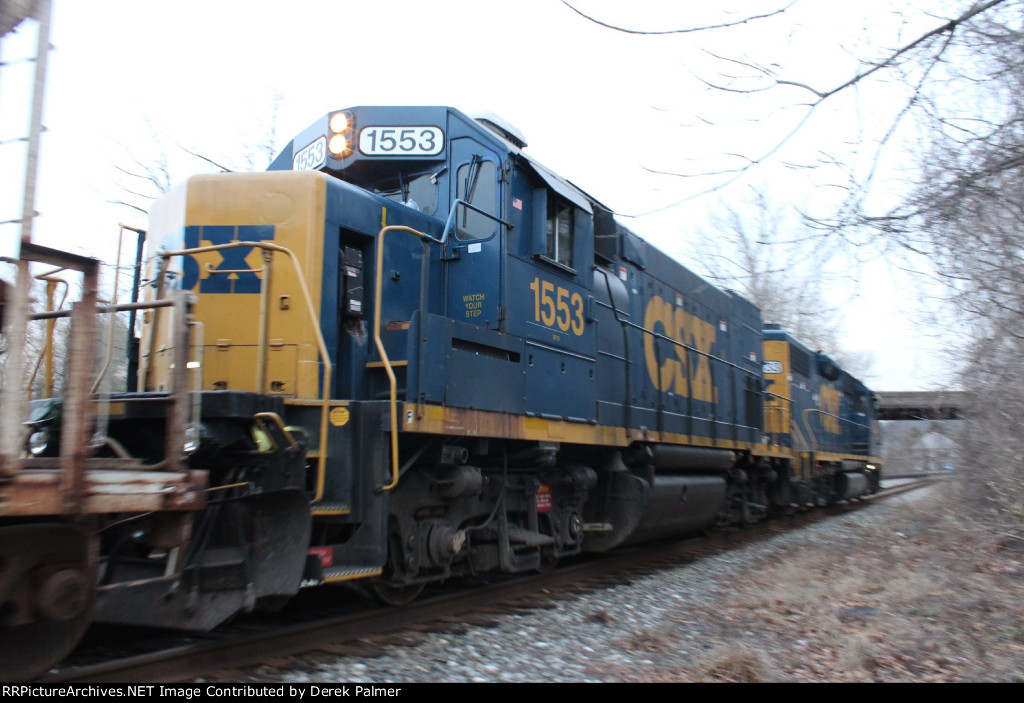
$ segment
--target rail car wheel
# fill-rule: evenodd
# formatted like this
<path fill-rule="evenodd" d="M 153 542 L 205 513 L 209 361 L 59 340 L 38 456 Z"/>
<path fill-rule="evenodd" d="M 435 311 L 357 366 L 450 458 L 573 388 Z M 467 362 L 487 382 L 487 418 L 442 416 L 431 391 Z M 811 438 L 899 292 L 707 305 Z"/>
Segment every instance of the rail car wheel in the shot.
<path fill-rule="evenodd" d="M 59 524 L 25 524 L 0 529 L 0 681 L 24 681 L 34 679 L 62 660 L 79 642 L 90 622 L 96 589 L 96 580 L 89 553 L 88 533 L 80 526 Z"/>
<path fill-rule="evenodd" d="M 423 590 L 426 585 L 422 583 L 406 585 L 397 585 L 382 579 L 378 579 L 371 584 L 371 588 L 375 597 L 382 603 L 389 606 L 401 606 L 406 605 L 416 599 Z"/>
<path fill-rule="evenodd" d="M 27 681 L 38 677 L 63 660 L 77 645 L 90 623 L 92 598 L 90 593 L 89 604 L 69 619 L 61 621 L 41 618 L 24 625 L 0 629 L 0 681 Z"/>

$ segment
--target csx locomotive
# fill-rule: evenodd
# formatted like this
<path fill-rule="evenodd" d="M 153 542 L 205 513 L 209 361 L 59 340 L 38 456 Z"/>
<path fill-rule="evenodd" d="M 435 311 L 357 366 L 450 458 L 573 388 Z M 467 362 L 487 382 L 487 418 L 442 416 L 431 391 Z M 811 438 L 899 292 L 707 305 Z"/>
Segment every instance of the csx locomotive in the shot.
<path fill-rule="evenodd" d="M 177 500 L 153 507 L 95 508 L 77 540 L 94 558 L 78 560 L 96 590 L 79 579 L 71 590 L 92 608 L 82 619 L 194 629 L 212 628 L 239 611 L 278 604 L 304 586 L 353 581 L 395 605 L 410 600 L 429 582 L 488 571 L 521 572 L 548 568 L 562 557 L 724 524 L 757 522 L 774 511 L 855 498 L 878 489 L 879 473 L 874 395 L 863 384 L 780 329 L 764 328 L 759 310 L 736 294 L 715 288 L 617 223 L 609 209 L 526 154 L 523 136 L 494 116 L 474 119 L 447 107 L 358 107 L 328 114 L 297 136 L 263 173 L 196 175 L 155 204 L 151 217 L 137 388 L 94 402 L 85 417 L 102 416 L 103 434 L 87 451 L 86 483 L 112 462 L 179 479 L 161 486 Z M 3 583 L 3 612 L 22 632 L 43 631 L 67 612 L 39 606 L 32 586 L 68 558 L 23 565 Z M 23 467 L 37 458 L 60 470 L 62 401 L 35 401 Z M 73 516 L 56 512 L 50 522 L 66 524 Z"/>

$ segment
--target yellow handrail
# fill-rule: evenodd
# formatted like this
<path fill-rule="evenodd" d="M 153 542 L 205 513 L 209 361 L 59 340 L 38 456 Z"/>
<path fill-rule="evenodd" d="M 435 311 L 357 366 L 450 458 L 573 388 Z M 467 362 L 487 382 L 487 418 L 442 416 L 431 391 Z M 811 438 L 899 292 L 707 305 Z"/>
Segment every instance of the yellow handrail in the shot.
<path fill-rule="evenodd" d="M 269 412 L 262 412 L 254 414 L 254 420 L 260 428 L 265 428 L 267 419 L 274 424 L 288 443 L 290 448 L 293 452 L 299 450 L 299 446 L 291 433 L 285 425 L 282 419 L 277 413 Z M 272 445 L 273 451 L 277 451 L 278 447 L 276 440 L 267 431 L 267 436 Z"/>
<path fill-rule="evenodd" d="M 332 374 L 332 367 L 326 346 L 298 257 L 290 250 L 274 243 L 245 241 L 228 243 L 167 252 L 160 254 L 165 262 L 171 257 L 205 253 L 227 249 L 244 247 L 285 254 L 292 260 L 301 293 L 311 320 L 320 356 L 324 365 L 323 382 L 321 386 L 321 409 L 318 466 L 315 495 L 310 503 L 315 504 L 321 501 L 325 492 L 326 472 L 328 420 L 330 409 L 330 393 Z M 264 358 L 268 350 L 267 325 L 261 324 L 261 337 L 258 341 L 258 353 L 260 358 Z M 270 282 L 265 280 L 265 287 L 269 288 Z M 167 270 L 162 267 L 161 274 Z"/>
<path fill-rule="evenodd" d="M 412 233 L 424 241 L 438 241 L 427 234 L 406 226 L 392 225 L 382 227 L 378 234 L 376 252 L 374 323 L 374 341 L 381 358 L 389 380 L 390 392 L 391 472 L 392 476 L 391 483 L 382 487 L 381 491 L 391 491 L 397 486 L 399 478 L 397 390 L 397 381 L 392 364 L 387 355 L 380 335 L 383 268 L 383 250 L 385 235 L 392 231 L 403 231 Z M 420 323 L 422 326 L 425 310 L 420 311 Z M 421 281 L 422 286 L 426 286 L 426 281 Z"/>
<path fill-rule="evenodd" d="M 27 399 L 32 400 L 32 389 L 41 364 L 45 359 L 44 382 L 44 397 L 53 397 L 53 342 L 56 319 L 47 319 L 43 346 L 26 386 Z M 47 273 L 35 276 L 36 280 L 46 281 L 47 313 L 62 308 L 69 294 L 70 287 L 67 280 L 52 275 L 66 269 L 60 268 Z M 54 295 L 58 282 L 64 285 L 64 292 L 60 302 L 54 306 Z"/>

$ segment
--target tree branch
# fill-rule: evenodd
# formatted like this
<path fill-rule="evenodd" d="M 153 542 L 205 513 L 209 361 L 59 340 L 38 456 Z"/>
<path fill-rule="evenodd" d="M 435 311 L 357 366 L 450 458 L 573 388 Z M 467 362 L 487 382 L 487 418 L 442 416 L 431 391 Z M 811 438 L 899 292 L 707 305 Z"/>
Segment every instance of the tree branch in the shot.
<path fill-rule="evenodd" d="M 622 27 L 601 21 L 592 16 L 585 14 L 566 0 L 560 0 L 564 5 L 580 16 L 595 24 L 615 31 L 637 35 L 660 35 L 685 34 L 729 28 L 772 17 L 784 13 L 798 1 L 794 0 L 784 7 L 759 15 L 754 15 L 735 21 L 711 25 L 669 30 L 636 30 Z"/>

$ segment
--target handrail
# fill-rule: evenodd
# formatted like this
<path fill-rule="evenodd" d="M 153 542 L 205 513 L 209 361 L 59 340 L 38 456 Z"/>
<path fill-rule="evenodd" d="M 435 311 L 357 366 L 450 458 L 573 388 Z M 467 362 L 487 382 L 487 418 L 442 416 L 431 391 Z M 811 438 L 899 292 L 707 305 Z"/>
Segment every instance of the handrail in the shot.
<path fill-rule="evenodd" d="M 453 229 L 458 206 L 462 205 L 512 230 L 512 224 L 461 199 L 456 199 L 452 204 L 441 237 L 437 238 L 409 227 L 401 225 L 383 225 L 378 234 L 376 248 L 374 322 L 374 341 L 389 380 L 389 387 L 392 481 L 380 489 L 382 492 L 391 491 L 397 486 L 400 473 L 398 450 L 397 391 L 397 379 L 380 337 L 380 323 L 383 276 L 383 245 L 386 234 L 392 231 L 405 231 L 416 235 L 424 243 L 424 273 L 427 269 L 426 250 L 428 244 L 446 245 Z M 427 288 L 426 274 L 420 282 L 422 293 L 421 298 L 420 325 L 426 313 L 425 296 Z M 484 243 L 494 239 L 501 229 L 496 227 L 496 231 L 487 237 L 470 240 L 458 240 L 460 244 Z"/>
<path fill-rule="evenodd" d="M 790 426 L 789 417 L 789 408 L 776 401 L 771 401 L 764 406 L 765 414 L 765 423 L 766 433 L 772 435 L 773 444 L 780 444 L 780 439 L 777 435 L 783 434 L 785 429 Z M 769 420 L 773 428 L 783 428 L 778 431 L 768 432 Z"/>
<path fill-rule="evenodd" d="M 687 352 L 692 352 L 699 356 L 707 358 L 709 361 L 721 363 L 725 367 L 740 371 L 749 375 L 757 375 L 756 373 L 745 368 L 739 364 L 730 361 L 722 357 L 718 357 L 710 352 L 705 352 L 696 347 L 679 340 L 674 339 L 665 335 L 628 320 L 616 320 L 623 325 L 639 331 L 643 334 L 650 335 L 652 338 L 668 342 L 677 347 L 682 349 Z"/>
<path fill-rule="evenodd" d="M 188 324 L 194 329 L 192 338 L 197 357 L 194 369 L 190 368 L 193 362 L 187 362 L 185 373 L 192 372 L 191 412 L 189 426 L 195 436 L 187 438 L 188 443 L 194 441 L 198 447 L 202 405 L 200 392 L 203 386 L 203 374 L 205 370 L 205 327 L 203 323 L 193 318 Z"/>
<path fill-rule="evenodd" d="M 804 425 L 811 437 L 815 450 L 820 451 L 822 450 L 820 446 L 813 430 L 808 421 L 808 417 L 809 413 L 815 412 L 835 419 L 839 422 L 844 423 L 870 431 L 869 426 L 858 423 L 817 408 L 805 408 L 802 414 L 802 421 Z"/>
<path fill-rule="evenodd" d="M 55 321 L 47 320 L 44 345 L 34 366 L 25 388 L 27 399 L 31 401 L 32 389 L 40 367 L 45 359 L 44 384 L 44 397 L 52 397 L 53 389 L 53 340 L 55 329 Z M 47 311 L 62 309 L 69 295 L 70 287 L 67 280 L 53 276 L 53 274 L 65 269 L 58 269 L 54 271 L 35 276 L 36 280 L 46 281 Z M 54 307 L 54 296 L 58 282 L 64 285 L 64 292 L 60 302 Z"/>
<path fill-rule="evenodd" d="M 65 510 L 79 511 L 85 499 L 84 462 L 89 419 L 87 410 L 89 366 L 95 321 L 92 317 L 97 304 L 98 260 L 45 247 L 22 239 L 19 257 L 15 262 L 18 268 L 16 282 L 5 310 L 9 329 L 8 369 L 12 376 L 0 391 L 0 479 L 13 477 L 21 471 L 22 429 L 27 404 L 22 401 L 24 373 L 22 366 L 25 332 L 28 319 L 28 295 L 31 275 L 30 262 L 72 269 L 82 274 L 81 299 L 72 307 L 72 334 L 65 388 L 65 411 L 62 415 L 60 453 L 67 461 L 62 467 L 60 481 Z"/>
<path fill-rule="evenodd" d="M 392 231 L 402 231 L 414 234 L 424 243 L 424 250 L 431 243 L 442 245 L 446 239 L 438 239 L 410 227 L 399 225 L 386 225 L 378 232 L 376 251 L 374 321 L 374 341 L 389 380 L 390 419 L 391 482 L 381 488 L 382 492 L 392 491 L 397 485 L 399 478 L 397 390 L 397 381 L 392 364 L 386 352 L 380 335 L 383 273 L 383 248 L 386 234 Z M 422 310 L 420 314 L 420 325 L 423 325 L 423 317 L 426 311 Z M 427 281 L 423 280 L 420 285 L 425 289 Z"/>
<path fill-rule="evenodd" d="M 97 394 L 103 383 L 112 364 L 114 351 L 114 338 L 116 327 L 116 314 L 111 314 L 107 331 L 106 350 L 103 365 L 96 377 L 90 389 L 90 394 Z M 100 393 L 99 410 L 97 414 L 97 424 L 94 430 L 93 443 L 105 442 L 109 426 L 109 392 Z M 125 227 L 121 224 L 119 231 L 117 250 L 114 266 L 114 277 L 113 294 L 110 303 L 115 306 L 118 304 L 120 287 L 118 277 L 121 265 L 121 258 Z M 191 427 L 197 427 L 198 420 L 194 418 Z M 55 323 L 47 322 L 48 326 Z"/>
<path fill-rule="evenodd" d="M 462 205 L 502 225 L 509 229 L 513 229 L 513 224 L 497 217 L 472 204 L 461 199 L 456 199 L 453 203 L 446 221 L 445 226 L 440 239 L 436 239 L 427 235 L 422 235 L 427 239 L 434 243 L 443 244 L 447 243 L 449 235 L 455 226 L 455 220 L 459 204 Z M 484 238 L 480 238 L 468 240 L 463 240 L 458 238 L 457 233 L 455 238 L 460 244 L 481 243 L 485 243 L 495 238 L 500 230 L 496 228 L 492 234 Z"/>
<path fill-rule="evenodd" d="M 625 375 L 623 404 L 624 410 L 624 423 L 628 431 L 632 429 L 633 404 L 632 399 L 632 356 L 629 337 L 626 322 L 615 301 L 613 292 L 611 288 L 611 274 L 602 267 L 594 266 L 594 271 L 603 275 L 610 308 L 616 321 L 620 324 L 623 340 L 623 351 L 625 355 Z M 688 412 L 692 401 L 688 398 Z M 692 412 L 688 413 L 692 416 Z"/>
<path fill-rule="evenodd" d="M 804 467 L 810 460 L 814 450 L 801 430 L 791 411 L 793 402 L 791 398 L 766 390 L 762 392 L 771 399 L 766 405 L 766 428 L 768 424 L 768 413 L 779 415 L 777 428 L 788 428 L 791 436 L 791 444 L 789 448 L 793 451 L 796 458 L 796 467 L 800 476 L 804 475 Z M 779 432 L 779 434 L 785 433 L 785 429 Z"/>
<path fill-rule="evenodd" d="M 103 366 L 93 384 L 90 393 L 96 393 L 105 377 L 113 359 L 113 355 L 115 324 L 115 317 L 111 315 L 106 348 L 106 355 Z M 116 306 L 119 300 L 119 284 L 118 277 L 121 267 L 121 259 L 125 226 L 121 224 L 119 228 L 117 251 L 114 266 L 114 277 L 113 294 L 110 303 Z"/>
<path fill-rule="evenodd" d="M 158 296 L 162 290 L 167 270 L 166 264 L 171 257 L 206 253 L 234 248 L 257 248 L 267 252 L 275 252 L 287 255 L 292 262 L 301 293 L 311 320 L 311 326 L 316 338 L 318 349 L 324 368 L 320 402 L 321 410 L 316 488 L 311 504 L 321 503 L 325 492 L 326 472 L 328 420 L 330 409 L 330 392 L 332 376 L 332 366 L 328 352 L 298 257 L 289 249 L 273 243 L 258 241 L 228 242 L 226 243 L 160 253 L 162 260 L 158 276 Z M 259 358 L 265 358 L 269 346 L 267 338 L 268 333 L 267 326 L 261 323 L 258 351 Z M 266 280 L 261 288 L 269 291 L 270 281 Z M 151 334 L 150 341 L 153 345 L 155 335 Z M 259 391 L 264 392 L 262 386 Z"/>
<path fill-rule="evenodd" d="M 802 451 L 813 452 L 815 448 L 810 441 L 805 437 L 798 424 L 790 412 L 790 425 L 795 436 L 800 441 Z"/>
<path fill-rule="evenodd" d="M 55 329 L 55 322 L 60 316 L 56 315 L 43 317 L 30 315 L 29 320 L 46 320 L 46 329 L 44 337 L 44 343 L 25 388 L 28 401 L 32 399 L 32 389 L 41 366 L 45 360 L 43 397 L 52 397 L 53 387 L 53 359 L 54 355 L 53 340 Z M 61 310 L 69 294 L 70 286 L 67 280 L 55 275 L 69 269 L 67 266 L 61 266 L 33 276 L 35 279 L 46 283 L 46 313 L 54 313 Z M 113 351 L 114 320 L 112 316 L 109 328 L 104 363 L 90 389 L 90 394 L 96 393 L 111 364 Z M 59 303 L 54 306 L 54 296 L 57 284 L 63 284 L 64 292 Z M 110 310 L 115 310 L 118 302 L 118 287 L 115 282 Z M 122 243 L 119 235 L 117 256 L 115 270 L 119 267 Z M 97 307 L 97 312 L 103 313 L 109 310 Z"/>
<path fill-rule="evenodd" d="M 259 412 L 254 415 L 254 420 L 258 426 L 265 430 L 267 420 L 273 423 L 278 429 L 289 445 L 289 450 L 296 453 L 300 448 L 290 431 L 286 427 L 282 419 L 277 413 L 271 412 Z M 271 434 L 267 432 L 267 436 L 272 445 L 274 451 L 276 452 L 278 448 L 277 442 Z"/>

